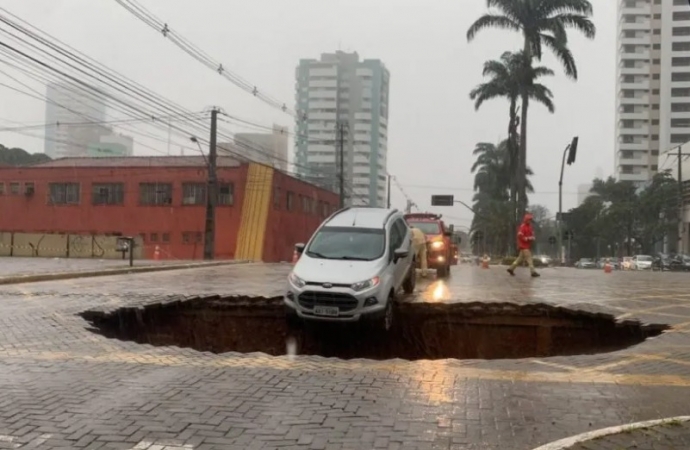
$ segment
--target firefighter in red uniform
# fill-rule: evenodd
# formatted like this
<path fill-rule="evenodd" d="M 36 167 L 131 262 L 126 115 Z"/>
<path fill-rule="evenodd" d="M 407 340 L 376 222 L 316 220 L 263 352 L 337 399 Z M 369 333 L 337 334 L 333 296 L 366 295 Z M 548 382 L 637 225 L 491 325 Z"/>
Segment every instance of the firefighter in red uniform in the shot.
<path fill-rule="evenodd" d="M 518 256 L 513 263 L 507 270 L 510 275 L 514 277 L 514 270 L 524 261 L 526 261 L 529 267 L 532 277 L 539 277 L 540 275 L 536 271 L 533 264 L 531 249 L 532 244 L 535 239 L 532 223 L 533 214 L 526 213 L 523 219 L 523 223 L 519 227 L 517 235 L 517 241 L 519 252 Z"/>

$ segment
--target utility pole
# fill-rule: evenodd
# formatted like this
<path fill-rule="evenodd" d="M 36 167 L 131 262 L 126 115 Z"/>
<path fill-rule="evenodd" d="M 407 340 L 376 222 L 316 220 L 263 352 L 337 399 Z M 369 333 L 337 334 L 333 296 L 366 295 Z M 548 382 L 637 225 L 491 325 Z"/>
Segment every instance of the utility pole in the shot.
<path fill-rule="evenodd" d="M 344 208 L 345 204 L 344 175 L 344 156 L 345 138 L 345 134 L 347 127 L 347 122 L 343 121 L 339 121 L 337 124 L 337 130 L 338 134 L 337 138 L 338 145 L 337 158 L 338 162 L 339 182 L 339 198 L 340 208 Z"/>
<path fill-rule="evenodd" d="M 678 248 L 677 253 L 685 254 L 684 241 L 684 234 L 685 230 L 684 217 L 683 185 L 682 168 L 682 156 L 681 147 L 683 146 L 678 146 L 677 162 L 678 176 L 678 184 L 679 206 L 679 215 L 678 238 Z"/>
<path fill-rule="evenodd" d="M 206 193 L 206 212 L 205 223 L 204 246 L 204 260 L 213 260 L 215 255 L 215 216 L 216 204 L 218 195 L 217 190 L 216 163 L 217 157 L 216 141 L 217 136 L 217 109 L 213 108 L 211 112 L 211 124 L 208 167 L 208 179 Z"/>
<path fill-rule="evenodd" d="M 565 263 L 564 250 L 562 240 L 563 229 L 562 225 L 563 221 L 562 212 L 562 188 L 564 171 L 564 167 L 566 163 L 566 156 L 567 158 L 567 164 L 570 165 L 574 163 L 579 139 L 578 137 L 574 137 L 570 144 L 567 145 L 563 153 L 560 175 L 558 186 L 559 202 L 557 220 L 557 238 L 559 259 L 561 264 Z M 569 252 L 567 256 L 571 256 Z M 569 244 L 570 246 L 570 239 Z"/>
<path fill-rule="evenodd" d="M 408 199 L 406 203 L 405 213 L 408 214 L 412 213 L 411 212 L 412 206 L 415 204 L 411 201 L 413 200 Z"/>
<path fill-rule="evenodd" d="M 392 177 L 389 173 L 387 181 L 387 208 L 390 209 L 391 207 L 391 179 Z"/>

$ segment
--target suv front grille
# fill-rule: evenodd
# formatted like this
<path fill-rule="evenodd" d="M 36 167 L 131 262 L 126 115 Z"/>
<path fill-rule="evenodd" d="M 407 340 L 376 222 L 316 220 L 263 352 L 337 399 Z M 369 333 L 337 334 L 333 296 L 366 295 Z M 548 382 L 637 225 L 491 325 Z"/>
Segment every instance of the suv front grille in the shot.
<path fill-rule="evenodd" d="M 338 307 L 341 312 L 345 312 L 355 310 L 358 304 L 358 300 L 351 295 L 344 293 L 307 291 L 299 295 L 298 300 L 300 306 L 308 309 L 312 309 L 316 306 L 327 306 Z"/>

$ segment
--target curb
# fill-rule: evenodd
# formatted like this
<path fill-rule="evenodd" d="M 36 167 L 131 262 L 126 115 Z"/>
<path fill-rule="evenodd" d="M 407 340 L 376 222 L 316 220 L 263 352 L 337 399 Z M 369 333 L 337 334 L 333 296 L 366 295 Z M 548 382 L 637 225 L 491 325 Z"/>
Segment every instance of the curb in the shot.
<path fill-rule="evenodd" d="M 577 444 L 603 437 L 613 435 L 638 429 L 642 429 L 651 428 L 659 425 L 663 425 L 670 422 L 690 422 L 690 416 L 679 416 L 662 419 L 633 423 L 605 428 L 584 433 L 566 438 L 534 448 L 533 450 L 566 450 Z"/>
<path fill-rule="evenodd" d="M 126 267 L 111 269 L 83 271 L 50 273 L 14 276 L 4 278 L 0 278 L 0 285 L 18 284 L 49 281 L 117 275 L 146 273 L 153 272 L 177 270 L 212 267 L 227 265 L 248 264 L 250 261 L 238 260 L 229 260 L 216 262 L 161 265 L 153 265 L 137 267 Z"/>

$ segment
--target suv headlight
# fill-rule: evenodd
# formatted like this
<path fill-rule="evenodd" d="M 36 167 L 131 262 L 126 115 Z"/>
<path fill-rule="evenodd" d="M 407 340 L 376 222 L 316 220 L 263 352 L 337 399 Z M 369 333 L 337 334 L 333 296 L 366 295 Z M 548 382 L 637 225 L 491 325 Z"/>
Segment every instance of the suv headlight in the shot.
<path fill-rule="evenodd" d="M 360 291 L 374 287 L 378 285 L 380 281 L 379 277 L 377 276 L 368 280 L 352 284 L 351 287 L 354 291 Z"/>
<path fill-rule="evenodd" d="M 299 288 L 303 288 L 306 284 L 304 280 L 303 280 L 292 272 L 291 272 L 288 278 L 290 282 L 290 283 Z"/>
<path fill-rule="evenodd" d="M 444 242 L 442 241 L 436 241 L 431 243 L 431 249 L 436 250 L 442 249 L 444 246 Z"/>

